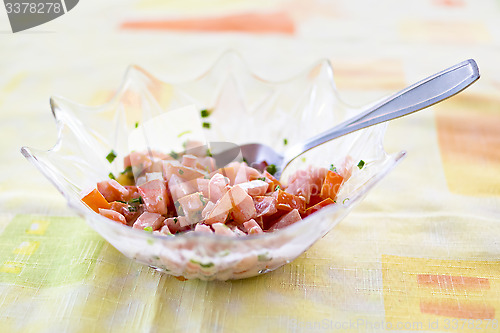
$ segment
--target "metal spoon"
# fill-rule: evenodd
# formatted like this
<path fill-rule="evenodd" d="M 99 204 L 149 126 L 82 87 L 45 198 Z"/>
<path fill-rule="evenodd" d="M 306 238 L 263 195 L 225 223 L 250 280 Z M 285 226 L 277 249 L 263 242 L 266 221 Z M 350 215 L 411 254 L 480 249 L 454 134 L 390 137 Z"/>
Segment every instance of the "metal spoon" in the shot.
<path fill-rule="evenodd" d="M 285 150 L 283 156 L 264 144 L 253 143 L 240 146 L 242 155 L 248 164 L 252 166 L 258 165 L 264 161 L 269 165 L 274 164 L 277 170 L 274 176 L 278 179 L 290 162 L 305 152 L 319 145 L 349 133 L 383 122 L 407 115 L 425 108 L 437 103 L 458 93 L 473 83 L 480 77 L 477 65 L 473 59 L 469 59 L 433 75 L 406 88 L 392 95 L 378 104 L 332 128 L 293 146 Z"/>

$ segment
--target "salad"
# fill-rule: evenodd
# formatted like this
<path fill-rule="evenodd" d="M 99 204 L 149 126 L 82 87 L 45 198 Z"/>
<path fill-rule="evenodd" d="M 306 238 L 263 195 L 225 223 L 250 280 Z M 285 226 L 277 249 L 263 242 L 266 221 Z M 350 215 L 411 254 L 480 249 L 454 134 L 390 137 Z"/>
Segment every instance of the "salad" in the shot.
<path fill-rule="evenodd" d="M 236 237 L 275 231 L 295 223 L 325 207 L 336 203 L 337 194 L 341 185 L 350 177 L 351 168 L 345 167 L 341 169 L 309 166 L 304 169 L 298 170 L 290 176 L 286 185 L 277 180 L 272 174 L 275 169 L 272 165 L 262 170 L 249 166 L 246 162 L 234 161 L 221 168 L 216 168 L 216 161 L 208 152 L 200 153 L 167 154 L 156 151 L 132 152 L 123 159 L 124 169 L 117 177 L 110 173 L 109 179 L 98 182 L 96 187 L 85 193 L 81 200 L 91 209 L 114 222 L 150 232 L 169 236 L 185 232 L 211 233 Z M 111 163 L 114 159 L 116 154 L 112 151 L 107 157 Z"/>

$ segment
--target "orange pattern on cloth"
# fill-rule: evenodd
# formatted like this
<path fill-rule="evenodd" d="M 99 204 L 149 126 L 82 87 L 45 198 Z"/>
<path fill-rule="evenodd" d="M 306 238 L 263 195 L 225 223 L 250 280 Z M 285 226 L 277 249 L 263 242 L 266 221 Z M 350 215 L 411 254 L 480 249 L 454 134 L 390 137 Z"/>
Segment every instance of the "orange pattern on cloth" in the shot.
<path fill-rule="evenodd" d="M 436 122 L 438 133 L 438 140 L 448 187 L 453 192 L 465 195 L 482 196 L 500 195 L 500 137 L 498 133 L 500 126 L 500 116 L 498 112 L 499 98 L 487 98 L 468 94 L 457 96 L 449 101 L 436 106 Z"/>
<path fill-rule="evenodd" d="M 127 21 L 121 24 L 121 29 L 152 30 L 165 30 L 215 32 L 235 32 L 258 33 L 269 33 L 294 34 L 295 30 L 295 24 L 288 14 L 284 12 L 274 12 L 270 13 L 248 13 L 236 14 L 218 17 L 204 17 L 188 19 L 175 19 L 134 21 Z"/>
<path fill-rule="evenodd" d="M 406 322 L 420 323 L 416 330 L 433 330 L 432 324 L 439 320 L 441 329 L 446 328 L 448 323 L 451 329 L 451 324 L 461 320 L 481 320 L 485 326 L 487 319 L 490 325 L 481 328 L 482 332 L 497 332 L 498 318 L 495 317 L 500 308 L 500 302 L 498 298 L 500 291 L 500 279 L 498 273 L 500 266 L 500 261 L 483 261 L 449 260 L 405 257 L 401 256 L 382 255 L 382 268 L 384 297 L 385 319 L 389 327 L 397 328 L 397 323 Z M 474 332 L 477 326 L 473 330 L 466 326 L 459 328 L 459 332 Z"/>
<path fill-rule="evenodd" d="M 495 319 L 495 308 L 489 304 L 484 304 L 480 301 L 472 302 L 463 301 L 459 302 L 455 300 L 438 301 L 428 301 L 420 300 L 420 309 L 422 313 L 431 314 L 455 318 L 468 319 Z"/>

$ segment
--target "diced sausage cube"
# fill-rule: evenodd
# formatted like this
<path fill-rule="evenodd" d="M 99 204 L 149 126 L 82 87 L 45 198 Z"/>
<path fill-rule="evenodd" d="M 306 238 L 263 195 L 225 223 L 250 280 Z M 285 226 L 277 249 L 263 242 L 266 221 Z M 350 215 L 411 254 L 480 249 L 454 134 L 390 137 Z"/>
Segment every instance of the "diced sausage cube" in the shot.
<path fill-rule="evenodd" d="M 210 179 L 201 178 L 197 178 L 199 179 L 196 179 L 197 187 L 198 192 L 202 192 L 204 197 L 210 198 L 209 197 L 209 185 Z"/>
<path fill-rule="evenodd" d="M 216 202 L 222 198 L 224 194 L 228 191 L 229 179 L 220 174 L 216 173 L 217 174 L 213 175 L 209 182 L 208 188 L 208 192 L 210 201 L 215 202 Z"/>
<path fill-rule="evenodd" d="M 269 230 L 271 231 L 281 229 L 294 223 L 301 220 L 300 212 L 296 209 L 294 209 L 289 212 L 280 218 L 276 223 L 271 226 Z"/>
<path fill-rule="evenodd" d="M 180 198 L 198 191 L 195 188 L 197 187 L 196 180 L 188 181 L 181 178 L 176 175 L 172 175 L 168 181 L 168 186 L 173 200 L 176 201 Z"/>
<path fill-rule="evenodd" d="M 97 183 L 97 188 L 100 193 L 104 196 L 109 203 L 114 201 L 121 200 L 129 194 L 128 190 L 114 179 L 105 180 Z"/>
<path fill-rule="evenodd" d="M 257 216 L 256 214 L 257 217 L 262 216 L 269 216 L 275 214 L 277 211 L 277 201 L 275 197 L 269 196 L 257 196 L 253 198 L 256 210 Z"/>
<path fill-rule="evenodd" d="M 232 212 L 233 219 L 238 223 L 242 223 L 256 217 L 256 211 L 252 197 L 243 189 L 239 185 L 235 185 L 228 193 L 232 202 L 233 209 Z"/>
<path fill-rule="evenodd" d="M 260 180 L 256 179 L 258 180 L 254 180 L 241 183 L 237 185 L 246 190 L 249 195 L 252 196 L 263 196 L 267 191 L 269 186 L 267 182 Z"/>
<path fill-rule="evenodd" d="M 234 232 L 228 227 L 225 224 L 221 223 L 216 223 L 211 225 L 214 230 L 214 233 L 219 235 L 236 236 Z"/>
<path fill-rule="evenodd" d="M 163 214 L 167 214 L 167 208 L 169 203 L 169 199 L 165 182 L 159 179 L 157 179 L 145 183 L 137 188 L 146 206 L 147 210 L 154 213 Z"/>
<path fill-rule="evenodd" d="M 204 208 L 207 201 L 203 196 L 202 192 L 198 192 L 191 194 L 178 199 L 179 206 L 182 208 L 182 214 L 178 214 L 186 216 L 187 223 L 192 224 L 199 222 L 202 218 L 202 212 Z"/>
<path fill-rule="evenodd" d="M 263 231 L 262 229 L 257 222 L 253 219 L 243 223 L 243 225 L 248 234 L 258 233 L 262 233 Z"/>
<path fill-rule="evenodd" d="M 207 233 L 213 233 L 213 232 L 209 226 L 202 224 L 197 224 L 195 227 L 194 231 L 196 232 Z"/>
<path fill-rule="evenodd" d="M 133 228 L 144 230 L 144 228 L 149 227 L 153 228 L 151 229 L 153 230 L 157 230 L 161 228 L 165 219 L 162 215 L 156 213 L 148 212 L 143 212 L 137 219 L 133 225 Z"/>
<path fill-rule="evenodd" d="M 113 210 L 109 209 L 107 209 L 99 208 L 99 214 L 100 214 L 105 217 L 114 221 L 121 223 L 125 225 L 127 224 L 127 222 L 124 216 L 121 214 Z"/>
<path fill-rule="evenodd" d="M 169 218 L 165 219 L 164 224 L 168 226 L 169 230 L 174 234 L 180 231 L 184 231 L 188 230 L 190 225 L 187 221 L 185 217 L 186 216 L 176 216 L 178 217 Z"/>

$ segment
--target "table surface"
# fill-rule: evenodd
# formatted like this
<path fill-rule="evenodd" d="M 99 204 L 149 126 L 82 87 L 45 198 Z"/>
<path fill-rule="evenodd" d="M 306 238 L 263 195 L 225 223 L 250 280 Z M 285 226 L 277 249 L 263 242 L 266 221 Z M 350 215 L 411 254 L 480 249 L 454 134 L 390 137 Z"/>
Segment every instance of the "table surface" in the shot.
<path fill-rule="evenodd" d="M 11 34 L 6 12 L 0 9 L 0 326 L 0 331 L 135 332 L 139 331 L 240 332 L 330 331 L 379 332 L 392 330 L 460 332 L 496 332 L 500 331 L 500 76 L 500 0 L 444 0 L 365 2 L 362 6 L 346 0 L 278 1 L 162 1 L 157 0 L 97 1 L 84 0 L 62 17 L 22 33 Z M 407 158 L 344 220 L 298 259 L 275 271 L 256 278 L 222 282 L 180 281 L 125 258 L 71 211 L 52 185 L 19 153 L 21 145 L 49 149 L 56 141 L 56 128 L 49 108 L 49 96 L 59 95 L 83 104 L 98 105 L 107 101 L 119 85 L 128 65 L 137 64 L 162 77 L 174 80 L 201 73 L 229 48 L 239 51 L 258 75 L 271 80 L 285 79 L 308 68 L 313 63 L 324 58 L 331 60 L 339 94 L 348 104 L 359 105 L 374 101 L 418 80 L 470 57 L 477 61 L 482 77 L 473 86 L 455 97 L 422 112 L 393 121 L 388 126 L 384 147 L 388 152 L 407 151 Z"/>

